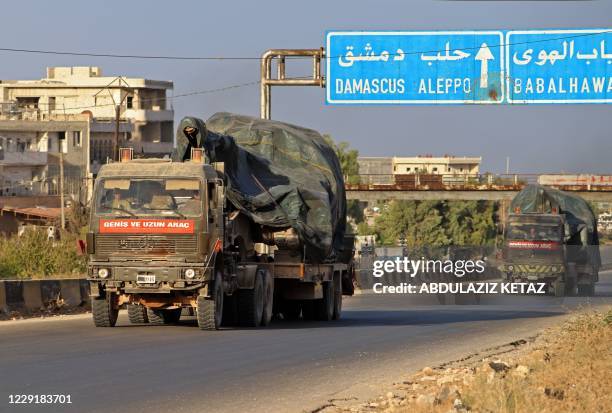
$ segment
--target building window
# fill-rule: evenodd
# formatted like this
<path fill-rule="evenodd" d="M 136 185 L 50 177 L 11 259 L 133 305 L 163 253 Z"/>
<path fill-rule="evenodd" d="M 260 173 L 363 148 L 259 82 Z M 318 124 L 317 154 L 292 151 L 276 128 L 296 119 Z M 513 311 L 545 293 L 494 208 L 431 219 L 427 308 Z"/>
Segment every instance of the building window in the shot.
<path fill-rule="evenodd" d="M 438 170 L 438 168 L 437 167 L 433 167 L 432 170 L 433 172 L 437 172 Z"/>
<path fill-rule="evenodd" d="M 133 98 L 132 96 L 128 96 L 126 101 L 126 105 L 127 109 L 132 109 L 133 107 Z"/>
<path fill-rule="evenodd" d="M 409 167 L 407 167 L 406 170 L 406 172 L 410 172 L 411 168 Z"/>
<path fill-rule="evenodd" d="M 82 143 L 81 138 L 81 131 L 73 131 L 73 147 L 81 147 Z"/>
<path fill-rule="evenodd" d="M 464 168 L 461 168 L 459 169 L 461 173 L 462 172 L 464 171 Z"/>
<path fill-rule="evenodd" d="M 59 131 L 61 132 L 57 132 L 58 140 L 58 146 L 59 148 L 58 152 L 60 151 L 63 153 L 67 153 L 67 149 L 66 132 L 64 131 Z"/>

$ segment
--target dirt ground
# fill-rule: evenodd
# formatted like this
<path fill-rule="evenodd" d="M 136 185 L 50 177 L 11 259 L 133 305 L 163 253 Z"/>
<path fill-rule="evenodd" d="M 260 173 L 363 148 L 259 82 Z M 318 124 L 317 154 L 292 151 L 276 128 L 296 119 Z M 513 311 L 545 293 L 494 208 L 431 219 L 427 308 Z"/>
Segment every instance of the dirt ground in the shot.
<path fill-rule="evenodd" d="M 569 321 L 544 331 L 538 335 L 464 357 L 465 358 L 434 367 L 427 367 L 398 382 L 383 395 L 364 403 L 339 407 L 331 403 L 318 411 L 326 413 L 366 412 L 423 413 L 460 413 L 583 412 L 612 412 L 611 372 L 612 368 L 612 307 L 602 311 L 584 310 L 576 313 Z"/>

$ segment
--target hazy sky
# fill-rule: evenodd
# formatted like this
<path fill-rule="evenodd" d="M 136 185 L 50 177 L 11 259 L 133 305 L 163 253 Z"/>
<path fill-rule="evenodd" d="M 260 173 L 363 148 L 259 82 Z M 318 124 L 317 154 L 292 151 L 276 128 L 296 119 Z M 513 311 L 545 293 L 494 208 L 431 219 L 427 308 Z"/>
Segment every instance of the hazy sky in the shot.
<path fill-rule="evenodd" d="M 277 0 L 209 1 L 30 1 L 3 2 L 0 29 L 0 47 L 149 55 L 238 56 L 258 57 L 268 48 L 316 48 L 323 45 L 325 31 L 332 29 L 376 30 L 586 28 L 612 27 L 612 0 L 590 1 L 527 1 L 337 0 L 281 1 Z M 575 172 L 612 173 L 612 105 L 462 106 L 337 107 L 325 105 L 322 88 L 273 88 L 272 118 L 311 127 L 333 135 L 335 139 L 348 141 L 365 156 L 436 154 L 479 155 L 483 157 L 483 170 L 498 172 L 505 170 L 506 155 L 511 157 L 511 170 L 517 172 Z M 42 78 L 47 65 L 98 65 L 106 75 L 127 75 L 175 81 L 175 94 L 255 81 L 259 78 L 258 61 L 158 61 L 77 57 L 0 52 L 0 79 Z M 173 103 L 177 119 L 189 114 L 206 118 L 217 111 L 229 111 L 259 116 L 259 88 L 255 85 L 220 93 L 176 99 Z M 296 64 L 287 68 L 292 75 L 309 74 L 310 66 Z"/>

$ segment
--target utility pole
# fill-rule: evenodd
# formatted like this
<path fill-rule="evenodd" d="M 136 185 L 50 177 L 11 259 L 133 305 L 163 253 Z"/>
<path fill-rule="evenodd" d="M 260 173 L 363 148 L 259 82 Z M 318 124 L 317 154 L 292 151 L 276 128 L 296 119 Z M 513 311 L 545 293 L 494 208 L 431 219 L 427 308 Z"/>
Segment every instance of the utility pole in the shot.
<path fill-rule="evenodd" d="M 119 135 L 120 133 L 120 124 L 121 106 L 128 96 L 128 92 L 132 90 L 127 82 L 120 76 L 119 76 L 114 79 L 106 86 L 97 92 L 94 96 L 95 99 L 102 91 L 107 90 L 113 102 L 115 113 L 114 147 L 112 156 L 114 160 L 119 161 L 119 149 L 121 144 Z M 117 83 L 120 91 L 119 102 L 116 101 L 111 89 L 115 82 Z M 123 91 L 127 92 L 121 96 Z"/>
<path fill-rule="evenodd" d="M 115 122 L 114 145 L 114 152 L 113 156 L 115 160 L 119 161 L 119 155 L 120 141 L 119 137 L 120 123 L 120 117 L 121 103 L 115 105 Z"/>
<path fill-rule="evenodd" d="M 60 149 L 59 154 L 59 158 L 60 178 L 59 182 L 60 200 L 61 205 L 60 206 L 60 218 L 61 228 L 65 230 L 65 210 L 64 187 L 64 171 L 63 148 L 63 143 L 66 139 L 64 135 L 64 140 L 60 139 L 59 142 Z"/>
<path fill-rule="evenodd" d="M 510 165 L 510 158 L 508 155 L 506 158 L 506 175 L 509 175 Z"/>

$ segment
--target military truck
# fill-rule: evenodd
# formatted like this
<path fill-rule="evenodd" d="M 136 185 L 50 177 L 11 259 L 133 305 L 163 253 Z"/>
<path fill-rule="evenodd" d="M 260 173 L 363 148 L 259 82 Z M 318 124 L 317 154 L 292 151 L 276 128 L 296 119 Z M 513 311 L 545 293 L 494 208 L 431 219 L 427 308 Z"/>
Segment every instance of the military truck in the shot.
<path fill-rule="evenodd" d="M 544 282 L 548 284 L 548 291 L 557 296 L 574 295 L 577 291 L 579 295 L 593 295 L 601 263 L 596 219 L 589 205 L 582 198 L 551 188 L 539 185 L 528 185 L 511 201 L 510 210 L 503 227 L 502 263 L 499 268 L 509 281 L 520 282 Z"/>
<path fill-rule="evenodd" d="M 126 305 L 130 323 L 166 324 L 178 322 L 182 315 L 196 315 L 198 327 L 204 330 L 217 330 L 223 325 L 267 326 L 274 316 L 286 319 L 336 320 L 341 317 L 342 295 L 353 295 L 353 236 L 344 234 L 345 198 L 342 181 L 326 182 L 328 193 L 309 193 L 295 174 L 302 161 L 314 166 L 315 158 L 294 158 L 288 169 L 295 175 L 269 174 L 270 170 L 252 169 L 259 162 L 269 168 L 274 160 L 259 156 L 252 147 L 249 153 L 236 143 L 239 139 L 209 131 L 200 119 L 186 118 L 179 127 L 178 147 L 171 159 L 132 159 L 129 150 L 121 150 L 122 161 L 103 165 L 96 178 L 87 240 L 89 281 L 94 325 L 109 328 L 116 324 L 119 309 Z M 294 135 L 303 136 L 295 126 L 272 121 L 261 121 L 232 114 L 232 119 L 253 120 L 267 132 L 292 129 Z M 337 223 L 330 217 L 335 205 L 295 203 L 310 199 L 313 194 L 319 194 L 318 202 L 336 195 Z M 248 195 L 240 178 L 247 171 L 249 180 L 260 183 Z M 325 148 L 325 158 L 334 168 L 339 165 L 334 154 Z M 313 134 L 317 147 L 324 143 Z M 327 238 L 317 237 L 319 227 Z M 285 135 L 278 148 L 292 136 Z M 317 178 L 313 171 L 307 179 Z M 277 182 L 284 184 L 281 192 Z"/>

